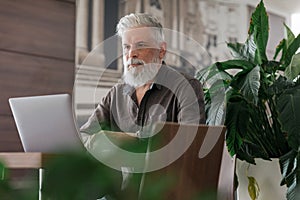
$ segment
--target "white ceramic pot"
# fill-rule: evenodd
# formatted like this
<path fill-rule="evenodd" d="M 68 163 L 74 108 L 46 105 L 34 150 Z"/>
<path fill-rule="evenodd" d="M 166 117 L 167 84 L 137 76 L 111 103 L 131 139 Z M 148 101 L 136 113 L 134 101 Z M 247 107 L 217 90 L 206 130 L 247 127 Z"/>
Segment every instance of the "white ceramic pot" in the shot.
<path fill-rule="evenodd" d="M 255 159 L 256 165 L 250 165 L 250 167 L 248 162 L 238 160 L 237 158 L 236 165 L 236 172 L 238 179 L 239 185 L 237 189 L 237 200 L 251 200 L 248 191 L 248 180 L 247 176 L 251 176 L 255 178 L 258 184 L 260 191 L 257 200 L 282 200 L 286 199 L 286 194 L 287 188 L 285 185 L 280 187 L 280 182 L 282 177 L 280 172 L 279 159 L 272 159 L 272 161 L 268 161 L 260 159 Z"/>

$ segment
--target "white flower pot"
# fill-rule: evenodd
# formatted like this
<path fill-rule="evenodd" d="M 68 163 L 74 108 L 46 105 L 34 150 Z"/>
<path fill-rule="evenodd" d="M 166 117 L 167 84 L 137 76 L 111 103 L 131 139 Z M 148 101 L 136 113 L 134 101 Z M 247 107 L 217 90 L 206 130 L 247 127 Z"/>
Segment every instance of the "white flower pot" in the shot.
<path fill-rule="evenodd" d="M 256 165 L 252 165 L 244 161 L 237 159 L 236 164 L 236 172 L 238 179 L 239 184 L 237 190 L 237 200 L 251 200 L 248 191 L 248 180 L 247 176 L 251 176 L 255 178 L 258 184 L 260 191 L 257 200 L 282 200 L 286 199 L 286 194 L 287 188 L 285 185 L 280 187 L 280 182 L 282 177 L 280 172 L 279 159 L 272 159 L 272 161 L 268 161 L 260 159 L 255 159 Z"/>

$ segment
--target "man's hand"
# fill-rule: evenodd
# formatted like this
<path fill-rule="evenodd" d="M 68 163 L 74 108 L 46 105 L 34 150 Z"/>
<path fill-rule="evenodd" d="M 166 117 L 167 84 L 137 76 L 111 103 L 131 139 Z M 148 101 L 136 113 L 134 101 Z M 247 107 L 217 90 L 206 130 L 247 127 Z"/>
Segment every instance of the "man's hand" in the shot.
<path fill-rule="evenodd" d="M 90 135 L 85 133 L 81 133 L 83 143 L 87 150 L 95 152 L 104 154 L 111 155 L 114 153 L 116 148 L 121 148 L 128 151 L 135 152 L 145 152 L 146 148 L 146 142 L 141 141 L 137 136 L 137 134 L 135 133 L 116 132 L 112 131 L 104 131 L 104 130 L 92 135 Z"/>

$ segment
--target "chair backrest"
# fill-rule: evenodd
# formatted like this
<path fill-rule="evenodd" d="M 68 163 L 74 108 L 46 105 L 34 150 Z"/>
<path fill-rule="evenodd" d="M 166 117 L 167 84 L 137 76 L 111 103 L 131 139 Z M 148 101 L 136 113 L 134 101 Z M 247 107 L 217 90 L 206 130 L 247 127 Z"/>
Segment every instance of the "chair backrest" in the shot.
<path fill-rule="evenodd" d="M 205 199 L 205 197 L 217 194 L 219 177 L 224 145 L 225 126 L 210 126 L 202 125 L 198 126 L 173 124 L 164 124 L 160 133 L 154 136 L 151 142 L 151 153 L 147 159 L 147 169 L 152 168 L 160 162 L 171 162 L 170 164 L 160 169 L 153 171 L 147 171 L 142 178 L 142 188 L 140 191 L 140 199 L 147 199 L 147 194 L 153 192 L 153 187 L 161 185 L 161 188 L 157 187 L 157 192 L 160 192 L 160 199 L 167 199 L 177 200 L 182 199 Z M 166 147 L 169 148 L 167 154 L 161 153 L 160 159 L 154 157 L 152 153 Z M 179 148 L 188 146 L 179 158 L 172 162 L 177 155 L 178 151 L 183 151 Z"/>

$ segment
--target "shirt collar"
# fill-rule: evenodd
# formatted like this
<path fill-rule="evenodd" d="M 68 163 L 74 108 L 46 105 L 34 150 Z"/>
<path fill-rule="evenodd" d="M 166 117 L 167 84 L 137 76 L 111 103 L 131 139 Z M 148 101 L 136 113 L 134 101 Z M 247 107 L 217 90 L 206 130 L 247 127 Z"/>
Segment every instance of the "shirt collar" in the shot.
<path fill-rule="evenodd" d="M 123 95 L 131 95 L 135 92 L 135 88 L 127 84 L 124 84 L 123 91 Z M 156 89 L 161 90 L 162 86 L 160 84 L 152 83 L 150 86 L 149 90 Z"/>
<path fill-rule="evenodd" d="M 123 94 L 126 95 L 132 95 L 135 90 L 135 88 L 131 86 L 130 85 L 125 83 L 123 89 Z"/>

